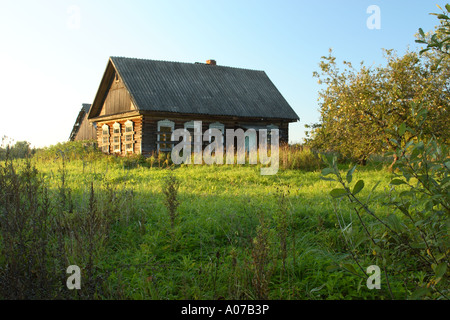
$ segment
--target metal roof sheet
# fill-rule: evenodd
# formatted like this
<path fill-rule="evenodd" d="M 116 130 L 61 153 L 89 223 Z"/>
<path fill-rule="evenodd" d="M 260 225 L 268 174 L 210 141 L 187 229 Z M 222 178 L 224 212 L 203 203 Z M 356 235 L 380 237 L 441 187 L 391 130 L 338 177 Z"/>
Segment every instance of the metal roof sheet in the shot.
<path fill-rule="evenodd" d="M 111 57 L 110 59 L 127 88 L 139 110 L 213 115 L 247 117 L 276 118 L 298 120 L 298 116 L 271 81 L 264 71 L 259 71 L 199 63 L 184 63 L 120 57 Z"/>

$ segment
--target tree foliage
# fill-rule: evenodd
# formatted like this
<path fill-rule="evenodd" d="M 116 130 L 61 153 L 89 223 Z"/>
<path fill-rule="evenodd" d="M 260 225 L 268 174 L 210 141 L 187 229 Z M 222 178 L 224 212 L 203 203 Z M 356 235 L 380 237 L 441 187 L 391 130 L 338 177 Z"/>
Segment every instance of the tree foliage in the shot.
<path fill-rule="evenodd" d="M 417 37 L 416 43 L 426 44 L 426 47 L 419 52 L 422 54 L 431 50 L 437 52 L 441 57 L 443 59 L 450 56 L 450 4 L 445 4 L 445 10 L 438 5 L 438 7 L 443 13 L 431 13 L 431 15 L 435 15 L 439 20 L 439 24 L 434 31 L 428 34 L 425 33 L 422 28 L 419 29 L 419 33 Z"/>
<path fill-rule="evenodd" d="M 397 150 L 397 140 L 407 143 L 416 137 L 412 130 L 405 135 L 400 136 L 396 125 L 417 129 L 419 125 L 427 137 L 434 136 L 440 140 L 448 141 L 449 135 L 448 125 L 449 121 L 448 85 L 449 69 L 443 66 L 436 68 L 436 57 L 432 55 L 422 56 L 415 52 L 408 51 L 404 56 L 398 56 L 393 50 L 385 50 L 386 65 L 374 68 L 367 67 L 362 62 L 358 71 L 350 62 L 343 61 L 344 70 L 340 70 L 337 62 L 330 49 L 330 55 L 322 57 L 320 64 L 320 72 L 313 73 L 326 88 L 319 92 L 320 110 L 320 123 L 309 127 L 308 141 L 312 146 L 321 150 L 331 150 L 358 161 L 364 163 L 371 154 Z M 428 112 L 427 121 L 417 123 L 413 106 L 422 105 Z"/>
<path fill-rule="evenodd" d="M 3 137 L 2 139 L 2 143 L 0 146 L 0 160 L 5 160 L 7 157 L 11 159 L 23 159 L 32 156 L 35 152 L 37 150 L 30 148 L 30 143 L 26 141 L 17 141 L 13 146 L 11 142 L 7 143 L 4 142 L 9 139 L 7 137 Z"/>

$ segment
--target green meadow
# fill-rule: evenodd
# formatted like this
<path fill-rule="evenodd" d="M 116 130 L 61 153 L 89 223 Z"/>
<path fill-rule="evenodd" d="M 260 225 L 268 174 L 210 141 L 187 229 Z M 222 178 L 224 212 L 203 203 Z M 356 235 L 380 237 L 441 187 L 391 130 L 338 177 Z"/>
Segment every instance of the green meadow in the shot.
<path fill-rule="evenodd" d="M 388 202 L 409 189 L 393 179 L 398 172 L 392 172 L 384 158 L 373 158 L 368 165 L 357 167 L 348 162 L 337 163 L 336 169 L 346 180 L 364 207 L 338 194 L 339 183 L 330 179 L 330 171 L 318 156 L 307 149 L 291 148 L 280 153 L 280 169 L 276 175 L 260 175 L 260 165 L 172 165 L 166 158 L 122 157 L 106 156 L 79 143 L 69 143 L 38 151 L 29 159 L 6 160 L 0 163 L 0 279 L 5 285 L 0 288 L 0 299 L 154 299 L 161 300 L 198 299 L 257 300 L 266 299 L 299 300 L 348 299 L 405 299 L 423 297 L 438 299 L 446 296 L 448 288 L 443 277 L 447 269 L 430 261 L 431 251 L 437 250 L 432 258 L 439 262 L 445 260 L 448 241 L 445 214 L 438 211 L 430 218 L 423 217 L 422 211 L 404 216 Z M 67 267 L 77 265 L 81 271 L 81 290 L 69 290 Z M 380 288 L 374 288 L 369 266 L 379 266 L 383 273 L 377 277 Z M 414 210 L 422 208 L 419 201 Z"/>
<path fill-rule="evenodd" d="M 36 156 L 29 162 L 37 169 L 36 178 L 47 189 L 51 209 L 47 217 L 58 216 L 65 228 L 60 228 L 49 237 L 46 251 L 63 256 L 54 272 L 61 272 L 60 283 L 66 278 L 65 267 L 78 264 L 82 271 L 82 290 L 58 293 L 71 298 L 121 299 L 391 299 L 385 285 L 379 290 L 369 290 L 366 284 L 367 277 L 361 272 L 355 272 L 339 225 L 338 216 L 350 223 L 354 218 L 350 205 L 344 200 L 335 200 L 328 194 L 338 184 L 321 179 L 321 170 L 310 171 L 287 169 L 280 169 L 276 175 L 262 176 L 258 165 L 201 165 L 183 166 L 151 165 L 141 159 L 123 159 L 96 155 L 92 158 L 62 157 L 57 155 L 53 158 Z M 364 179 L 368 190 L 377 183 L 387 186 L 391 178 L 383 165 L 372 165 L 357 169 L 354 179 Z M 171 214 L 164 191 L 167 186 L 167 176 L 177 182 L 176 208 Z M 363 242 L 359 254 L 365 268 L 375 263 Z M 397 298 L 403 298 L 402 279 L 390 280 L 391 289 Z M 380 200 L 374 202 L 372 207 L 379 212 L 389 213 Z M 343 172 L 351 168 L 351 164 L 341 164 Z M 25 167 L 24 161 L 15 162 L 15 167 Z M 352 232 L 356 235 L 361 232 L 355 225 Z"/>

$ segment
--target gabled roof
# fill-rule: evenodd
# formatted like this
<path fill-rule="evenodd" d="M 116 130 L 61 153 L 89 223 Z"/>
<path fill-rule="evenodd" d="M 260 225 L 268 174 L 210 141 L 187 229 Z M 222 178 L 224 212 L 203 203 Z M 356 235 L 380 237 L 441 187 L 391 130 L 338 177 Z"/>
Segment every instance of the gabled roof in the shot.
<path fill-rule="evenodd" d="M 78 132 L 85 115 L 89 113 L 91 106 L 91 104 L 82 104 L 82 107 L 78 115 L 69 138 L 69 141 L 74 141 L 75 138 Z"/>
<path fill-rule="evenodd" d="M 91 106 L 91 104 L 87 104 L 83 103 L 82 106 L 82 108 L 80 112 L 83 111 L 86 113 L 84 114 L 88 114 L 90 110 Z"/>
<path fill-rule="evenodd" d="M 264 71 L 259 71 L 199 63 L 187 63 L 149 60 L 119 57 L 111 57 L 102 80 L 102 84 L 110 83 L 111 67 L 115 69 L 123 81 L 130 95 L 137 110 L 223 116 L 252 117 L 283 119 L 297 121 L 299 117 L 290 106 L 268 77 Z M 100 85 L 89 119 L 98 116 L 107 93 Z"/>

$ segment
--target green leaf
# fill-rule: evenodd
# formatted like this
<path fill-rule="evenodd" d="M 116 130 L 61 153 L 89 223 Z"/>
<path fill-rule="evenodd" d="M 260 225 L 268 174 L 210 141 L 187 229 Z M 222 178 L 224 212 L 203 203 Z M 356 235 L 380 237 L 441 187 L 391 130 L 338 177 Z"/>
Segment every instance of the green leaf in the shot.
<path fill-rule="evenodd" d="M 358 273 L 354 267 L 353 266 L 353 265 L 346 263 L 348 264 L 344 264 L 343 267 L 349 271 L 355 274 L 359 274 Z"/>
<path fill-rule="evenodd" d="M 419 34 L 423 37 L 425 37 L 425 34 L 422 28 L 419 28 Z"/>
<path fill-rule="evenodd" d="M 334 173 L 334 170 L 331 168 L 324 168 L 322 171 L 322 175 L 325 176 L 329 175 L 330 174 Z"/>
<path fill-rule="evenodd" d="M 446 4 L 445 7 L 448 12 L 450 12 L 450 4 Z"/>
<path fill-rule="evenodd" d="M 446 273 L 447 269 L 447 264 L 446 262 L 442 262 L 437 266 L 435 270 L 436 278 L 435 282 L 439 282 L 445 273 Z"/>
<path fill-rule="evenodd" d="M 372 188 L 371 192 L 374 192 L 376 188 L 377 188 L 381 181 L 377 181 L 373 188 Z"/>
<path fill-rule="evenodd" d="M 353 195 L 355 195 L 361 191 L 364 187 L 364 182 L 363 180 L 359 180 L 355 185 L 353 189 Z"/>
<path fill-rule="evenodd" d="M 419 148 L 414 148 L 411 153 L 410 158 L 411 161 L 417 158 L 419 154 L 420 154 L 422 150 Z"/>
<path fill-rule="evenodd" d="M 398 132 L 400 136 L 403 136 L 406 130 L 406 125 L 404 122 L 400 125 L 399 130 Z"/>
<path fill-rule="evenodd" d="M 437 16 L 438 18 L 439 19 L 449 20 L 450 18 L 447 16 L 443 14 L 440 14 Z"/>
<path fill-rule="evenodd" d="M 351 183 L 352 179 L 352 176 L 357 166 L 356 165 L 351 169 L 347 172 L 347 174 L 346 179 L 348 183 Z"/>
<path fill-rule="evenodd" d="M 393 179 L 390 183 L 390 185 L 397 185 L 406 184 L 406 182 L 402 180 L 398 179 Z"/>
<path fill-rule="evenodd" d="M 331 265 L 326 267 L 326 271 L 331 272 L 332 272 L 338 269 L 338 267 L 334 265 Z"/>
<path fill-rule="evenodd" d="M 338 189 L 333 189 L 330 193 L 330 195 L 334 198 L 339 198 L 346 195 L 347 193 L 347 191 L 346 190 L 341 188 L 336 188 Z"/>
<path fill-rule="evenodd" d="M 426 295 L 429 291 L 429 288 L 425 287 L 423 287 L 418 289 L 407 299 L 412 300 L 419 300 L 422 296 Z"/>

